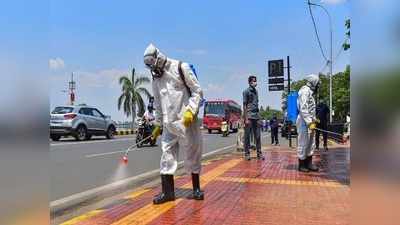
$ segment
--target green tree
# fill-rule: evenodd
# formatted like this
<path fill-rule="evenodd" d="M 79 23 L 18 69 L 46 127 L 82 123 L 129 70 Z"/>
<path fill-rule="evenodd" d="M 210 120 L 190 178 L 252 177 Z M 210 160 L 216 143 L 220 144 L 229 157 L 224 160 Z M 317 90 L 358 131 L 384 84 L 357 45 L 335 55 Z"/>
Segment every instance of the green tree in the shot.
<path fill-rule="evenodd" d="M 147 77 L 139 77 L 135 79 L 135 69 L 133 69 L 131 79 L 127 76 L 124 75 L 120 77 L 119 82 L 122 87 L 122 93 L 118 99 L 118 111 L 122 107 L 124 112 L 127 117 L 132 116 L 132 129 L 133 127 L 137 112 L 139 116 L 143 116 L 145 109 L 145 104 L 143 98 L 145 95 L 149 99 L 151 95 L 147 89 L 142 85 L 150 83 L 150 79 Z"/>
<path fill-rule="evenodd" d="M 332 79 L 333 93 L 333 103 L 335 115 L 334 116 L 335 121 L 345 121 L 346 116 L 350 111 L 350 66 L 347 66 L 345 71 L 334 75 Z"/>
<path fill-rule="evenodd" d="M 262 118 L 267 120 L 272 118 L 275 114 L 277 117 L 278 118 L 283 118 L 283 114 L 281 110 L 273 109 L 271 109 L 268 105 L 265 110 L 260 110 L 260 115 Z"/>

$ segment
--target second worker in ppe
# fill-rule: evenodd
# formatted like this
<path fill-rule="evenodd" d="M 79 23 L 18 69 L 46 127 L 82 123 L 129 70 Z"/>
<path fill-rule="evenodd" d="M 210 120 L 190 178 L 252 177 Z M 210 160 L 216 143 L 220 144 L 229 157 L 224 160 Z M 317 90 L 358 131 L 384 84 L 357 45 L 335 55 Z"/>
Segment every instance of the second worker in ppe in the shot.
<path fill-rule="evenodd" d="M 299 112 L 296 123 L 298 135 L 298 146 L 297 153 L 299 161 L 299 171 L 305 172 L 314 171 L 318 171 L 318 168 L 312 164 L 312 158 L 315 147 L 315 129 L 319 120 L 316 117 L 316 107 L 314 95 L 317 91 L 319 84 L 319 76 L 312 74 L 306 77 L 307 85 L 302 86 L 298 93 L 297 106 Z"/>
<path fill-rule="evenodd" d="M 202 138 L 200 128 L 200 122 L 197 118 L 201 99 L 203 95 L 202 90 L 194 73 L 189 64 L 173 59 L 167 57 L 157 48 L 151 44 L 146 48 L 144 55 L 144 63 L 151 71 L 153 78 L 152 84 L 154 97 L 154 106 L 156 113 L 156 121 L 160 126 L 155 129 L 153 136 L 159 135 L 161 125 L 163 128 L 162 138 L 161 142 L 162 154 L 160 162 L 160 170 L 162 186 L 162 192 L 153 199 L 153 204 L 160 204 L 169 201 L 175 200 L 174 185 L 174 181 L 173 176 L 177 169 L 178 165 L 178 154 L 181 149 L 185 156 L 184 163 L 186 171 L 192 175 L 193 192 L 191 198 L 198 200 L 204 200 L 204 194 L 200 189 L 200 181 L 199 176 L 201 169 L 202 145 Z"/>

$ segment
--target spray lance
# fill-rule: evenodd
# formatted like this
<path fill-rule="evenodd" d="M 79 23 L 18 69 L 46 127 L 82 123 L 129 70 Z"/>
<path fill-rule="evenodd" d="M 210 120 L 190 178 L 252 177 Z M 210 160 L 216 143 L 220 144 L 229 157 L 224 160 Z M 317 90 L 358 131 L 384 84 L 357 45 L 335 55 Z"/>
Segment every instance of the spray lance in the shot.
<path fill-rule="evenodd" d="M 330 131 L 318 128 L 315 128 L 315 130 L 316 130 L 327 133 L 327 134 L 331 134 L 336 135 L 340 137 L 341 137 L 342 141 L 344 139 L 344 135 L 342 134 Z"/>
<path fill-rule="evenodd" d="M 150 135 L 139 142 L 129 147 L 128 148 L 125 152 L 123 156 L 121 161 L 125 164 L 129 163 L 128 162 L 128 155 L 129 151 L 133 151 L 133 149 L 134 149 L 139 145 L 143 143 L 144 141 L 148 140 L 148 139 L 153 137 L 154 136 Z"/>
<path fill-rule="evenodd" d="M 139 145 L 150 138 L 154 138 L 156 139 L 162 132 L 162 128 L 158 125 L 156 125 L 153 131 L 152 135 L 150 135 L 139 142 L 129 147 L 128 148 L 125 152 L 122 158 L 122 162 L 125 164 L 129 163 L 128 162 L 128 155 L 129 151 L 131 151 Z"/>

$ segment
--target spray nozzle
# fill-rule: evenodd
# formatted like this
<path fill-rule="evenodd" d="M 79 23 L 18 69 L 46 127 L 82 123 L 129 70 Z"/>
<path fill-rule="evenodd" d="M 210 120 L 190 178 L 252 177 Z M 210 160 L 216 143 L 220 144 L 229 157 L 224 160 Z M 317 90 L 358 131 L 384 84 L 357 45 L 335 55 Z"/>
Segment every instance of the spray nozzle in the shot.
<path fill-rule="evenodd" d="M 126 155 L 125 154 L 122 158 L 122 163 L 127 164 L 128 162 L 128 156 Z"/>

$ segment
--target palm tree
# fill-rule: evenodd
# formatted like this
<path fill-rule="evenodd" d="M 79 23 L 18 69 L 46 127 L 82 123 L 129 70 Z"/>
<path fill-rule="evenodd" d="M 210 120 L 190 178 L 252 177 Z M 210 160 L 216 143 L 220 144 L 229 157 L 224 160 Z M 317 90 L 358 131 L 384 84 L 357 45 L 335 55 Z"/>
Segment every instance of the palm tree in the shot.
<path fill-rule="evenodd" d="M 132 115 L 132 128 L 133 130 L 137 110 L 139 116 L 143 116 L 145 109 L 145 104 L 143 98 L 143 94 L 149 99 L 151 95 L 147 89 L 141 85 L 150 83 L 150 79 L 147 77 L 139 77 L 135 79 L 135 70 L 133 67 L 132 71 L 132 75 L 131 79 L 127 76 L 124 75 L 120 77 L 119 82 L 122 87 L 122 93 L 118 100 L 118 110 L 120 110 L 122 105 L 125 115 L 128 117 Z"/>

